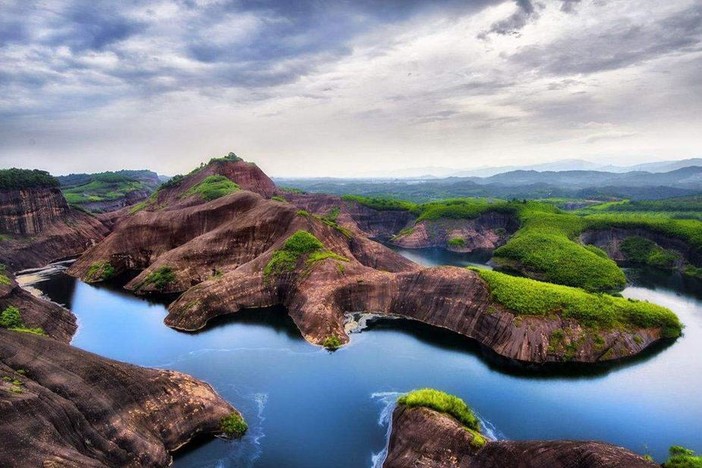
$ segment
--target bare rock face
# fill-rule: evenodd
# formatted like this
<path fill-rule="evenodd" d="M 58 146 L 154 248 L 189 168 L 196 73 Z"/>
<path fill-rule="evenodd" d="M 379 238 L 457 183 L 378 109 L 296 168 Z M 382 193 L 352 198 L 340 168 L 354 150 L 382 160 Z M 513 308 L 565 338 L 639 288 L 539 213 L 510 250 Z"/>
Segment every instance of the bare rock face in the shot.
<path fill-rule="evenodd" d="M 32 236 L 40 233 L 57 221 L 61 220 L 69 211 L 68 205 L 59 188 L 31 188 L 22 190 L 0 190 L 0 231 L 21 236 Z"/>
<path fill-rule="evenodd" d="M 56 304 L 35 297 L 28 292 L 19 287 L 12 274 L 5 272 L 5 276 L 9 279 L 9 284 L 0 284 L 0 311 L 4 310 L 9 306 L 17 307 L 20 311 L 23 322 L 29 328 L 41 328 L 50 337 L 66 343 L 70 341 L 77 328 L 75 316 L 68 310 Z"/>
<path fill-rule="evenodd" d="M 0 261 L 15 271 L 43 266 L 52 261 L 81 254 L 85 249 L 103 239 L 109 230 L 96 218 L 86 213 L 72 209 L 68 206 L 59 189 L 55 188 L 37 188 L 22 190 L 0 190 L 0 232 L 4 234 L 0 244 Z"/>
<path fill-rule="evenodd" d="M 106 359 L 48 338 L 0 329 L 0 375 L 8 378 L 0 381 L 0 438 L 3 442 L 0 458 L 0 466 L 169 466 L 172 452 L 200 433 L 218 433 L 221 419 L 236 410 L 218 396 L 210 386 L 181 373 L 142 368 Z"/>
<path fill-rule="evenodd" d="M 577 441 L 489 441 L 483 446 L 474 443 L 472 434 L 452 417 L 423 407 L 410 408 L 399 404 L 393 413 L 392 426 L 387 456 L 383 466 L 387 468 L 425 467 L 440 468 L 496 468 L 509 467 L 532 468 L 620 468 L 649 468 L 659 466 L 623 448 L 601 442 Z"/>
<path fill-rule="evenodd" d="M 492 250 L 506 243 L 510 235 L 518 229 L 519 225 L 514 216 L 495 212 L 488 212 L 474 219 L 466 220 L 458 220 L 446 219 L 435 221 L 421 221 L 411 228 L 393 238 L 392 243 L 400 247 L 417 249 L 419 248 L 438 247 L 457 252 L 472 252 L 478 250 Z"/>

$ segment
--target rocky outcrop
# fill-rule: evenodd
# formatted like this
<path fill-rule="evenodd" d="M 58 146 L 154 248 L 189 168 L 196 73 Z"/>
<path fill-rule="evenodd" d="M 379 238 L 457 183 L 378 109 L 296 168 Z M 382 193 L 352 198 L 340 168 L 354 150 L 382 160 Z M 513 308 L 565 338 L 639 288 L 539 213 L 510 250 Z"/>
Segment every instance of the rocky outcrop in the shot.
<path fill-rule="evenodd" d="M 20 190 L 0 190 L 0 231 L 9 235 L 26 236 L 34 236 L 41 233 L 55 223 L 62 220 L 69 212 L 68 205 L 59 188 L 32 188 Z"/>
<path fill-rule="evenodd" d="M 23 190 L 0 190 L 0 257 L 0 261 L 14 271 L 42 266 L 55 260 L 81 254 L 90 246 L 103 239 L 108 234 L 108 228 L 96 218 L 88 214 L 69 207 L 58 188 L 36 188 Z"/>
<path fill-rule="evenodd" d="M 650 240 L 664 249 L 677 251 L 683 260 L 698 267 L 702 267 L 702 251 L 700 251 L 681 239 L 648 229 L 639 228 L 638 229 L 611 227 L 606 229 L 593 229 L 585 231 L 579 236 L 582 243 L 594 245 L 602 249 L 607 252 L 608 256 L 620 264 L 626 264 L 626 258 L 621 249 L 621 243 L 628 238 L 633 237 L 638 237 Z"/>
<path fill-rule="evenodd" d="M 474 219 L 461 220 L 455 219 L 443 219 L 435 221 L 422 221 L 404 232 L 399 234 L 392 239 L 393 244 L 401 247 L 414 249 L 436 247 L 445 248 L 450 251 L 467 253 L 479 250 L 492 250 L 506 243 L 510 235 L 514 233 L 519 227 L 519 223 L 515 216 L 496 212 L 487 212 Z"/>
<path fill-rule="evenodd" d="M 77 328 L 76 318 L 70 311 L 54 303 L 37 298 L 20 287 L 12 274 L 6 272 L 1 275 L 8 280 L 0 282 L 0 312 L 11 306 L 18 308 L 25 326 L 29 328 L 40 328 L 50 337 L 62 342 L 69 343 Z"/>
<path fill-rule="evenodd" d="M 427 408 L 399 405 L 393 412 L 391 434 L 386 458 L 383 465 L 386 468 L 423 467 L 442 468 L 496 468 L 507 467 L 540 468 L 544 467 L 555 468 L 649 468 L 659 466 L 623 448 L 600 442 L 582 441 L 489 441 L 485 444 L 473 442 L 474 435 L 452 417 Z"/>
<path fill-rule="evenodd" d="M 385 242 L 390 240 L 402 230 L 414 225 L 416 218 L 413 214 L 407 211 L 379 211 L 362 205 L 356 202 L 346 201 L 339 196 L 320 194 L 293 194 L 289 193 L 285 196 L 289 201 L 300 208 L 321 216 L 327 215 L 335 209 L 339 210 L 337 221 L 340 225 L 350 228 L 357 229 L 370 238 Z"/>
<path fill-rule="evenodd" d="M 236 411 L 217 395 L 211 387 L 186 375 L 175 372 L 142 368 L 106 359 L 48 338 L 0 329 L 0 412 L 1 466 L 168 466 L 171 462 L 171 453 L 199 434 L 216 434 L 220 432 L 220 420 Z"/>

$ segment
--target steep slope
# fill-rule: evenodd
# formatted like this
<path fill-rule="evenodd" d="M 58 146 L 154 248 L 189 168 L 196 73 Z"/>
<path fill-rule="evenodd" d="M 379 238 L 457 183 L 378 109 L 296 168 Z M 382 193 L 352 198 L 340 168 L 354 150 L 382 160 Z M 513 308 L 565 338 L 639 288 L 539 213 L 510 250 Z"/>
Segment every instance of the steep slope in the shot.
<path fill-rule="evenodd" d="M 146 170 L 122 170 L 115 172 L 106 172 L 94 174 L 74 174 L 56 177 L 61 185 L 61 189 L 65 197 L 70 204 L 91 212 L 101 213 L 114 211 L 132 205 L 148 198 L 157 188 L 161 184 L 161 180 L 157 173 Z"/>
<path fill-rule="evenodd" d="M 175 372 L 141 368 L 105 359 L 48 338 L 0 329 L 0 406 L 0 438 L 4 442 L 0 454 L 0 466 L 168 466 L 171 461 L 171 452 L 186 443 L 197 434 L 220 433 L 220 420 L 236 411 L 218 396 L 211 387 L 186 375 Z"/>
<path fill-rule="evenodd" d="M 183 293 L 169 308 L 166 324 L 176 329 L 192 331 L 203 328 L 211 319 L 244 309 L 284 305 L 307 341 L 318 344 L 344 343 L 349 340 L 344 327 L 347 312 L 369 312 L 406 318 L 449 329 L 478 341 L 497 355 L 515 361 L 538 364 L 569 361 L 588 363 L 619 359 L 637 354 L 662 338 L 679 335 L 679 323 L 673 314 L 662 308 L 656 312 L 673 322 L 673 333 L 665 332 L 667 323 L 641 324 L 623 321 L 596 330 L 573 316 L 562 315 L 558 310 L 544 310 L 539 313 L 521 314 L 509 309 L 494 298 L 487 283 L 474 271 L 450 267 L 424 269 L 369 239 L 353 220 L 353 213 L 341 211 L 318 216 L 283 201 L 268 199 L 250 191 L 234 190 L 207 202 L 191 190 L 206 179 L 201 171 L 214 175 L 232 174 L 231 166 L 241 167 L 241 161 L 225 161 L 187 176 L 158 198 L 165 204 L 143 210 L 122 221 L 110 236 L 91 249 L 75 263 L 68 272 L 89 281 L 99 281 L 129 270 L 139 273 L 126 287 L 138 293 Z M 549 342 L 556 329 L 568 336 L 568 347 L 551 347 Z M 264 186 L 267 180 L 250 182 L 256 187 Z M 226 179 L 240 186 L 240 179 Z"/>
<path fill-rule="evenodd" d="M 70 208 L 57 186 L 58 182 L 46 173 L 40 183 L 34 182 L 35 171 L 11 170 L 0 171 L 0 183 L 10 172 L 14 177 L 14 183 L 0 184 L 0 262 L 17 271 L 22 269 L 43 266 L 51 261 L 80 254 L 88 247 L 105 237 L 108 230 L 98 219 L 84 212 Z"/>

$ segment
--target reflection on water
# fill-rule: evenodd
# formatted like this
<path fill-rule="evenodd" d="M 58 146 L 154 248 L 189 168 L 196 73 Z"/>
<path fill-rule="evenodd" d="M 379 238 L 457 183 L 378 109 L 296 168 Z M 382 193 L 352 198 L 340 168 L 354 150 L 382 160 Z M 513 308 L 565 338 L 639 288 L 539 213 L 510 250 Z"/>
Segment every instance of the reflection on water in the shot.
<path fill-rule="evenodd" d="M 200 333 L 179 333 L 161 323 L 167 312 L 162 304 L 137 298 L 114 288 L 89 286 L 54 270 L 34 285 L 51 299 L 71 306 L 79 321 L 79 330 L 72 344 L 105 356 L 142 365 L 185 371 L 212 384 L 220 394 L 245 414 L 251 430 L 240 442 L 214 441 L 194 446 L 178 454 L 175 466 L 342 467 L 370 466 L 381 459 L 387 433 L 388 412 L 397 393 L 428 385 L 459 395 L 473 406 L 491 433 L 510 439 L 593 439 L 609 441 L 664 460 L 669 445 L 681 444 L 702 452 L 702 439 L 698 436 L 702 419 L 702 400 L 697 396 L 702 384 L 702 301 L 686 292 L 685 284 L 671 285 L 655 280 L 625 289 L 623 295 L 652 301 L 673 309 L 686 325 L 685 335 L 672 346 L 645 359 L 603 373 L 541 376 L 512 374 L 490 364 L 477 346 L 458 336 L 403 320 L 374 322 L 369 332 L 353 334 L 350 345 L 332 354 L 306 343 L 283 309 L 274 308 L 237 314 Z M 433 254 L 425 262 L 439 262 Z"/>

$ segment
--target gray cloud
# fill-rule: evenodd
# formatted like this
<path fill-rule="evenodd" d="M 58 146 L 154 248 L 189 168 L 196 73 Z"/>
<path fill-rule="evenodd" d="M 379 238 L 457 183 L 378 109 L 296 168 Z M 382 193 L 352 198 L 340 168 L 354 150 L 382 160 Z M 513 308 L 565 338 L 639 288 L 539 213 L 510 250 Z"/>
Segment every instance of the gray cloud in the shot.
<path fill-rule="evenodd" d="M 539 19 L 539 11 L 545 7 L 539 3 L 534 3 L 530 0 L 514 0 L 518 8 L 517 11 L 505 19 L 492 24 L 489 30 L 481 33 L 478 37 L 484 39 L 491 33 L 501 35 L 514 34 L 518 34 L 520 30 L 530 22 Z"/>

